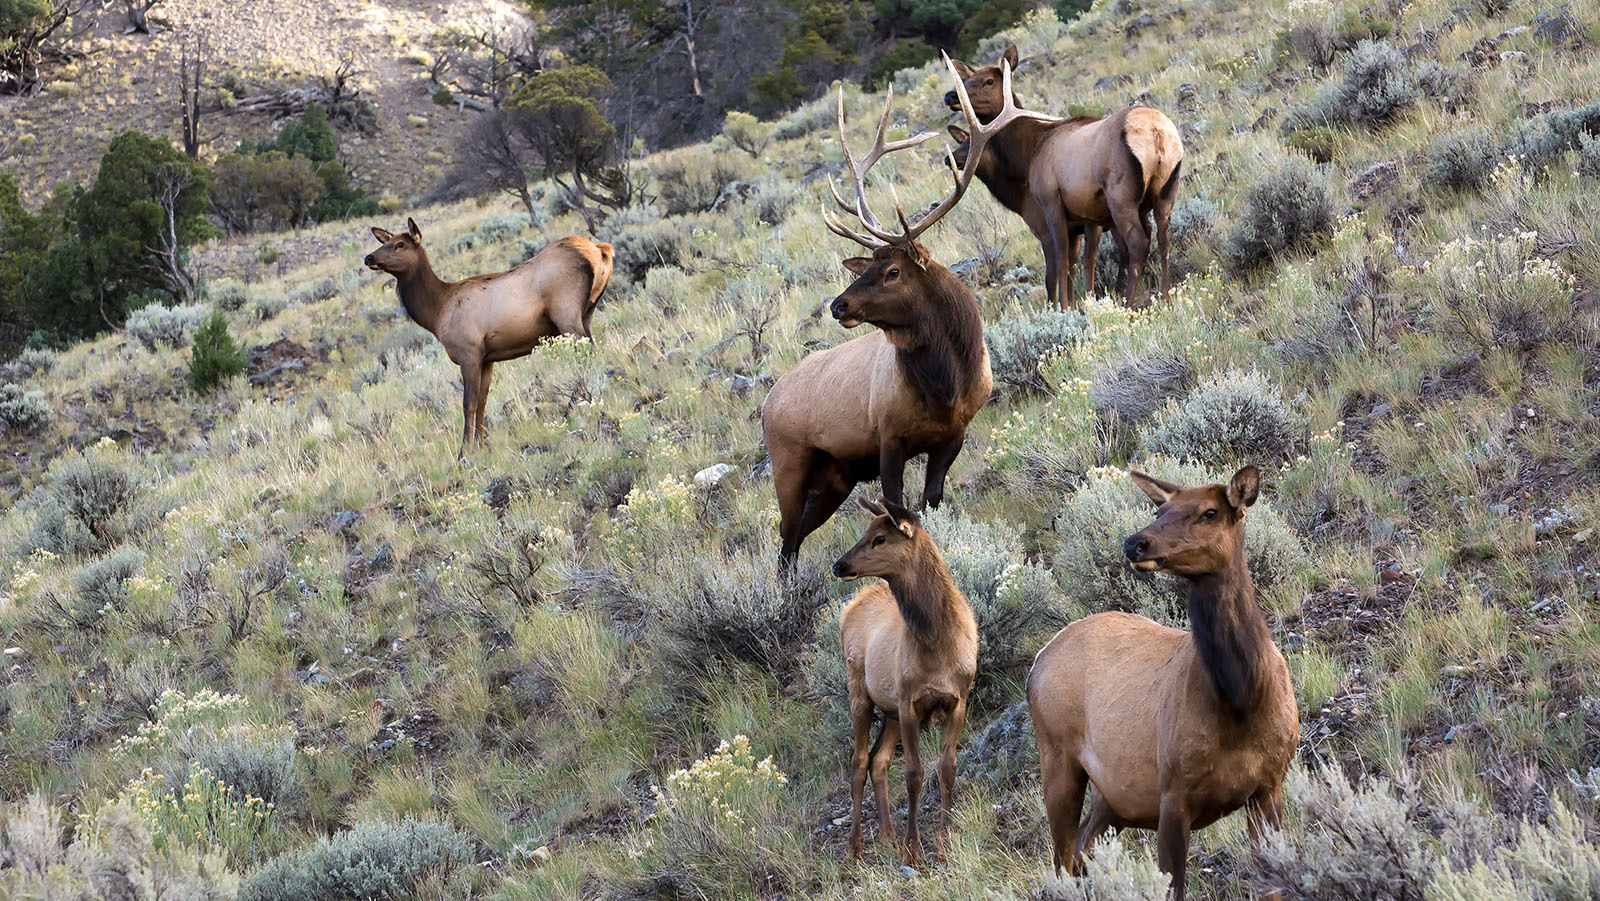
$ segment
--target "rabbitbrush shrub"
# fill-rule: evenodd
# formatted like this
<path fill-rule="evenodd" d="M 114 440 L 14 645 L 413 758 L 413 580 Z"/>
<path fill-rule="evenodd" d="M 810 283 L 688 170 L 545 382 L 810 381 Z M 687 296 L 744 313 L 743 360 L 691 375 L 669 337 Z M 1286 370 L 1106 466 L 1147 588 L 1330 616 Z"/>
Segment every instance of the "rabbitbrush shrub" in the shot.
<path fill-rule="evenodd" d="M 278 856 L 248 876 L 239 893 L 239 901 L 298 901 L 313 898 L 329 901 L 361 901 L 409 898 L 418 881 L 430 875 L 444 874 L 471 860 L 472 852 L 467 837 L 445 824 L 419 821 L 408 817 L 400 823 L 368 823 L 321 839 L 310 849 Z"/>

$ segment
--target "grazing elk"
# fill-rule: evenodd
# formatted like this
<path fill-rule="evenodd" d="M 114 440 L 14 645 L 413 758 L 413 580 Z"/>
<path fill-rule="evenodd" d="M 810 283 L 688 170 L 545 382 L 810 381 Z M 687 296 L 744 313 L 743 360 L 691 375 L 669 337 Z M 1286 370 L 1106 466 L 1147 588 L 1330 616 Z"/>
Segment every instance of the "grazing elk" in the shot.
<path fill-rule="evenodd" d="M 921 729 L 932 722 L 941 725 L 942 748 L 938 770 L 944 825 L 948 830 L 955 773 L 956 748 L 977 666 L 978 643 L 977 624 L 968 601 L 955 584 L 941 554 L 915 514 L 884 498 L 876 504 L 859 498 L 860 505 L 875 516 L 858 543 L 832 566 L 835 576 L 847 580 L 876 576 L 884 580 L 861 589 L 844 607 L 840 616 L 840 641 L 846 664 L 854 746 L 851 768 L 851 826 L 848 846 L 853 857 L 861 847 L 861 808 L 869 764 L 880 825 L 879 838 L 895 839 L 887 794 L 887 772 L 897 740 L 904 748 L 908 811 L 902 863 L 909 866 L 921 860 L 917 818 L 923 771 L 919 747 Z M 883 725 L 869 753 L 868 742 L 875 711 L 883 711 Z"/>
<path fill-rule="evenodd" d="M 399 299 L 411 319 L 437 337 L 452 361 L 460 367 L 463 386 L 464 429 L 459 456 L 472 444 L 487 445 L 484 423 L 493 364 L 527 355 L 541 341 L 559 334 L 592 337 L 591 320 L 598 300 L 610 277 L 613 263 L 612 245 L 576 236 L 565 237 L 509 270 L 446 283 L 431 268 L 416 222 L 408 217 L 406 232 L 398 235 L 377 227 L 370 229 L 382 246 L 364 259 L 366 267 L 396 276 Z"/>
<path fill-rule="evenodd" d="M 1130 614 L 1112 611 L 1089 616 L 1062 629 L 1038 654 L 1027 681 L 1028 701 L 1040 756 L 1041 776 L 1057 871 L 1075 872 L 1078 857 L 1108 827 L 1157 829 L 1159 866 L 1171 876 L 1175 898 L 1182 901 L 1190 832 L 1245 806 L 1251 838 L 1259 842 L 1266 827 L 1281 825 L 1282 784 L 1298 738 L 1297 706 L 1286 665 L 1257 604 L 1244 552 L 1244 516 L 1258 496 L 1258 471 L 1251 465 L 1238 471 L 1227 485 L 1182 487 L 1133 471 L 1129 476 L 1158 507 L 1156 521 L 1124 541 L 1124 554 L 1138 570 L 1171 572 L 1191 582 L 1186 604 L 1192 631 L 1173 629 Z M 1078 825 L 1086 786 L 1092 782 L 1096 797 L 1085 823 Z"/>
<path fill-rule="evenodd" d="M 1168 226 L 1178 187 L 1183 151 L 1180 136 L 1168 116 L 1148 107 L 1129 107 L 1102 118 L 1085 116 L 1045 121 L 1039 116 L 1021 118 L 992 139 L 986 148 L 993 160 L 977 172 L 998 202 L 1022 216 L 1040 243 L 1045 256 L 1047 297 L 1064 309 L 1075 300 L 1073 283 L 1079 240 L 1087 236 L 1084 254 L 1088 291 L 1092 293 L 1096 255 L 1102 228 L 1109 228 L 1126 261 L 1126 302 L 1134 307 L 1152 236 L 1147 218 L 1153 213 L 1162 269 L 1162 297 L 1170 292 Z M 977 69 L 956 61 L 974 113 L 983 121 L 1009 106 L 1022 106 L 1009 87 L 1008 74 L 1018 60 L 1014 45 L 1006 50 L 997 65 Z M 954 90 L 944 95 L 947 106 L 956 110 L 962 100 Z M 949 133 L 960 142 L 968 142 L 968 133 L 952 125 Z"/>
<path fill-rule="evenodd" d="M 881 476 L 884 497 L 903 504 L 903 469 L 908 458 L 929 454 L 923 503 L 935 507 L 941 502 L 946 474 L 962 448 L 968 423 L 991 395 L 992 380 L 977 301 L 961 280 L 931 257 L 917 238 L 956 205 L 970 182 L 977 155 L 961 170 L 946 158 L 955 182 L 953 191 L 913 225 L 897 206 L 900 231 L 886 230 L 869 208 L 865 196 L 865 173 L 888 153 L 919 145 L 935 136 L 930 132 L 892 143 L 884 140 L 894 100 L 891 88 L 871 151 L 858 162 L 845 141 L 843 91 L 839 99 L 839 129 L 855 191 L 855 204 L 847 204 L 830 182 L 834 202 L 859 219 L 864 233 L 849 229 L 822 211 L 829 229 L 872 250 L 872 256 L 847 259 L 842 264 L 857 277 L 829 306 L 835 319 L 849 329 L 868 322 L 880 330 L 803 358 L 773 386 L 762 407 L 762 420 L 781 516 L 780 570 L 789 571 L 805 537 L 825 523 L 859 482 Z M 975 146 L 979 148 L 1005 125 L 1029 113 L 1005 105 L 988 125 L 969 115 Z"/>

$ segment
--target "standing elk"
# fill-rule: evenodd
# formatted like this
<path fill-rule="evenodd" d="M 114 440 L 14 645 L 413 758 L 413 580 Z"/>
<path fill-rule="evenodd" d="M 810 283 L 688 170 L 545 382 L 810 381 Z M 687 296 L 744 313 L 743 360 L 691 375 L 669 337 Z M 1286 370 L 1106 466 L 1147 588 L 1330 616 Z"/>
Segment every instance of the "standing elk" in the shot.
<path fill-rule="evenodd" d="M 563 238 L 505 272 L 473 276 L 453 283 L 442 280 L 431 267 L 416 223 L 408 217 L 406 233 L 398 235 L 374 226 L 370 231 L 382 246 L 364 258 L 367 268 L 395 275 L 399 299 L 411 319 L 439 339 L 451 360 L 461 368 L 464 426 L 459 456 L 464 456 L 469 444 L 487 445 L 484 423 L 493 364 L 528 355 L 540 341 L 561 334 L 592 338 L 591 321 L 598 300 L 612 275 L 613 246 L 577 236 Z"/>
<path fill-rule="evenodd" d="M 1079 116 L 1068 119 L 1022 118 L 991 140 L 986 148 L 994 160 L 978 173 L 997 201 L 1022 216 L 1040 243 L 1046 260 L 1046 295 L 1063 309 L 1074 302 L 1075 265 L 1080 239 L 1088 237 L 1084 253 L 1088 292 L 1092 294 L 1097 250 L 1102 228 L 1109 228 L 1125 259 L 1126 301 L 1131 308 L 1139 298 L 1139 282 L 1152 239 L 1147 217 L 1153 214 L 1162 268 L 1161 291 L 1164 299 L 1170 292 L 1168 227 L 1178 188 L 1183 149 L 1178 131 L 1167 116 L 1149 107 L 1128 107 L 1104 117 Z M 1008 74 L 1017 62 L 1017 49 L 1012 45 L 996 65 L 976 69 L 956 60 L 973 111 L 982 121 L 1022 102 L 1010 91 Z M 962 99 L 954 90 L 944 96 L 950 109 L 958 109 Z M 969 142 L 969 133 L 951 125 L 950 134 L 960 142 Z"/>
<path fill-rule="evenodd" d="M 835 319 L 848 329 L 869 322 L 880 330 L 803 358 L 773 386 L 762 407 L 763 432 L 770 456 L 781 518 L 780 570 L 790 571 L 802 541 L 831 517 L 857 483 L 881 476 L 884 497 L 903 505 L 903 469 L 908 458 L 929 454 L 923 504 L 936 507 L 942 500 L 946 474 L 963 446 L 967 426 L 992 393 L 992 379 L 977 300 L 961 280 L 929 255 L 917 238 L 956 205 L 969 185 L 979 154 L 958 170 L 950 156 L 945 159 L 955 182 L 952 192 L 913 225 L 897 205 L 900 231 L 886 230 L 869 208 L 865 196 L 865 173 L 888 153 L 916 146 L 934 137 L 933 132 L 894 142 L 885 141 L 894 96 L 890 89 L 872 150 L 857 163 L 846 142 L 842 88 L 838 111 L 840 136 L 855 190 L 855 204 L 847 204 L 830 181 L 833 202 L 860 221 L 864 234 L 846 227 L 822 211 L 828 229 L 870 249 L 873 256 L 845 259 L 842 265 L 857 277 L 829 306 Z M 967 112 L 977 149 L 1018 117 L 1039 116 L 1007 105 L 985 125 Z"/>
<path fill-rule="evenodd" d="M 1124 555 L 1137 570 L 1173 572 L 1191 582 L 1186 604 L 1192 632 L 1170 628 L 1131 614 L 1106 611 L 1064 627 L 1037 655 L 1026 685 L 1040 759 L 1042 784 L 1057 871 L 1075 872 L 1078 858 L 1107 827 L 1156 829 L 1160 868 L 1171 876 L 1175 899 L 1183 901 L 1189 834 L 1244 806 L 1251 838 L 1259 844 L 1266 827 L 1282 825 L 1282 784 L 1298 739 L 1298 713 L 1288 670 L 1258 606 L 1244 552 L 1244 515 L 1258 495 L 1258 470 L 1247 465 L 1227 483 L 1184 488 L 1134 471 L 1129 476 L 1158 507 L 1156 521 L 1124 541 Z M 1087 784 L 1095 787 L 1095 801 L 1080 829 L 1079 817 Z"/>
<path fill-rule="evenodd" d="M 875 517 L 857 544 L 832 566 L 835 576 L 847 580 L 876 576 L 884 580 L 859 590 L 840 614 L 840 639 L 846 665 L 854 747 L 852 759 L 850 853 L 858 856 L 861 845 L 861 808 L 869 764 L 880 825 L 879 838 L 895 839 L 887 794 L 887 773 L 896 742 L 903 744 L 908 802 L 907 827 L 901 862 L 908 866 L 918 864 L 921 852 L 917 821 L 923 770 L 919 746 L 921 728 L 931 723 L 940 724 L 942 748 L 938 771 L 944 827 L 947 831 L 953 800 L 956 748 L 977 666 L 978 629 L 970 604 L 955 584 L 941 554 L 915 514 L 884 498 L 876 504 L 859 498 L 860 505 Z M 883 725 L 869 753 L 868 742 L 875 711 L 883 711 Z"/>

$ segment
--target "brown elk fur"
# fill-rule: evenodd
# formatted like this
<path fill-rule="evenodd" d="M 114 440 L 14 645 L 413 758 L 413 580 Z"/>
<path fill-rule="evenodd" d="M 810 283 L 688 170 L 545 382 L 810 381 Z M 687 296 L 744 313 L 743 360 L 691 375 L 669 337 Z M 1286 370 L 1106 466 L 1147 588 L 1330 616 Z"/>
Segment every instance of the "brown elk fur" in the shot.
<path fill-rule="evenodd" d="M 978 645 L 977 626 L 970 605 L 954 583 L 942 556 L 915 514 L 884 498 L 877 504 L 859 501 L 874 517 L 859 542 L 833 565 L 835 575 L 846 580 L 875 576 L 885 580 L 860 590 L 843 608 L 840 618 L 840 639 L 846 665 L 854 744 L 851 768 L 851 855 L 859 854 L 861 843 L 861 807 L 869 767 L 879 818 L 879 839 L 895 840 L 887 794 L 887 772 L 897 740 L 903 745 L 909 810 L 901 863 L 914 866 L 921 858 L 917 818 L 923 771 L 919 745 L 921 728 L 931 723 L 940 724 L 942 748 L 938 773 L 945 829 L 950 819 L 957 743 L 964 722 L 967 700 L 976 672 Z M 872 721 L 879 710 L 884 719 L 876 742 L 868 749 Z"/>
<path fill-rule="evenodd" d="M 399 299 L 411 319 L 437 337 L 451 360 L 461 368 L 464 422 L 461 455 L 470 444 L 487 444 L 484 421 L 493 364 L 527 355 L 540 341 L 561 334 L 590 338 L 593 312 L 612 272 L 613 246 L 577 236 L 565 237 L 509 270 L 448 283 L 434 273 L 414 220 L 407 218 L 407 232 L 397 235 L 375 226 L 371 233 L 383 245 L 364 259 L 366 267 L 396 276 Z"/>
<path fill-rule="evenodd" d="M 1152 239 L 1147 217 L 1153 214 L 1162 267 L 1162 296 L 1170 292 L 1168 225 L 1176 196 L 1183 153 L 1181 140 L 1170 118 L 1148 107 L 1129 107 L 1102 118 L 1081 116 L 1049 124 L 1025 117 L 1010 124 L 989 142 L 987 149 L 995 163 L 979 173 L 998 201 L 1022 215 L 1041 244 L 1046 260 L 1046 295 L 1065 309 L 1072 301 L 1078 239 L 1086 236 L 1085 259 L 1089 291 L 1093 291 L 1093 272 L 1101 229 L 1109 227 L 1125 259 L 1126 299 L 1131 307 L 1139 300 L 1139 281 Z M 1001 65 L 1016 65 L 1016 49 L 1013 45 L 996 65 L 976 68 L 957 62 L 976 115 L 983 121 L 1003 109 Z M 959 107 L 953 90 L 945 98 L 947 106 Z M 957 140 L 966 140 L 960 129 L 951 130 Z"/>
<path fill-rule="evenodd" d="M 1259 478 L 1254 467 L 1245 467 L 1226 485 L 1182 487 L 1138 473 L 1129 474 L 1158 507 L 1156 521 L 1124 542 L 1124 553 L 1137 569 L 1178 574 L 1191 582 L 1187 603 L 1192 632 L 1170 628 L 1121 612 L 1098 613 L 1063 628 L 1038 654 L 1026 683 L 1057 870 L 1075 871 L 1078 858 L 1106 828 L 1150 828 L 1158 831 L 1158 863 L 1172 877 L 1175 899 L 1183 901 L 1189 833 L 1245 806 L 1250 835 L 1259 842 L 1265 826 L 1281 824 L 1283 781 L 1298 739 L 1297 707 L 1286 664 L 1257 605 L 1243 547 L 1244 512 L 1256 499 Z M 1082 826 L 1078 823 L 1086 786 L 1094 784 L 1096 800 Z"/>

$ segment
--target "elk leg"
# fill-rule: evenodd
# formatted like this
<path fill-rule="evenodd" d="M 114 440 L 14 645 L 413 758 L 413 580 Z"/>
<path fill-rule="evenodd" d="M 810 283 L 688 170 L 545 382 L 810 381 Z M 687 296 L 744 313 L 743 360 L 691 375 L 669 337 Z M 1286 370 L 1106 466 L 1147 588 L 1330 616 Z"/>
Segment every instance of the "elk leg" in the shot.
<path fill-rule="evenodd" d="M 1073 854 L 1075 860 L 1092 855 L 1094 842 L 1113 824 L 1113 811 L 1100 793 L 1096 792 L 1091 802 L 1088 816 L 1080 828 Z"/>
<path fill-rule="evenodd" d="M 1283 802 L 1281 785 L 1259 791 L 1249 799 L 1246 806 L 1247 824 L 1249 834 L 1252 844 L 1259 852 L 1266 838 L 1269 829 L 1282 829 Z M 1278 901 L 1281 897 L 1281 892 L 1273 889 L 1262 896 L 1269 901 Z"/>
<path fill-rule="evenodd" d="M 908 813 L 906 830 L 902 853 L 902 866 L 915 866 L 921 862 L 920 837 L 917 824 L 919 803 L 924 774 L 919 745 L 921 723 L 914 702 L 902 701 L 899 715 L 901 739 L 905 760 L 905 775 L 908 799 Z"/>
<path fill-rule="evenodd" d="M 799 546 L 805 535 L 800 529 L 805 510 L 805 503 L 810 475 L 812 455 L 789 453 L 780 443 L 770 447 L 771 463 L 780 514 L 780 538 L 779 575 L 792 574 Z"/>
<path fill-rule="evenodd" d="M 1168 228 L 1176 197 L 1182 164 L 1181 160 L 1174 168 L 1166 183 L 1158 194 L 1154 210 L 1162 267 L 1162 292 L 1164 301 L 1170 302 L 1170 272 Z"/>
<path fill-rule="evenodd" d="M 957 699 L 942 728 L 941 740 L 943 745 L 938 772 L 943 820 L 941 836 L 948 832 L 952 813 L 957 744 L 966 714 L 966 699 Z"/>
<path fill-rule="evenodd" d="M 1053 750 L 1041 741 L 1040 747 L 1042 785 L 1047 816 L 1051 829 L 1055 872 L 1059 875 L 1064 871 L 1069 875 L 1076 873 L 1076 856 L 1074 852 L 1088 775 L 1076 759 Z"/>
<path fill-rule="evenodd" d="M 1183 901 L 1186 891 L 1186 867 L 1190 834 L 1190 823 L 1187 810 L 1182 798 L 1175 792 L 1170 792 L 1162 796 L 1159 814 L 1157 845 L 1159 868 L 1170 875 L 1172 882 L 1172 898 L 1176 901 Z"/>
<path fill-rule="evenodd" d="M 482 365 L 476 416 L 476 438 L 480 447 L 488 448 L 485 424 L 487 402 L 492 376 L 493 362 L 486 362 Z"/>
<path fill-rule="evenodd" d="M 1059 309 L 1064 310 L 1074 303 L 1075 261 L 1069 252 L 1071 237 L 1071 226 L 1067 219 L 1059 201 L 1046 205 L 1046 222 L 1052 243 L 1051 252 L 1058 261 L 1057 266 L 1058 272 L 1057 295 L 1051 299 L 1057 302 Z M 1060 271 L 1062 262 L 1066 263 L 1064 277 Z"/>
<path fill-rule="evenodd" d="M 864 674 L 852 667 L 849 676 L 850 709 L 854 744 L 851 768 L 851 824 L 848 843 L 849 855 L 853 858 L 859 855 L 861 843 L 861 809 L 869 762 L 868 743 L 870 737 L 874 708 L 866 693 Z"/>
<path fill-rule="evenodd" d="M 1112 203 L 1111 208 L 1116 231 L 1126 252 L 1124 274 L 1127 279 L 1125 297 L 1126 302 L 1130 309 L 1137 308 L 1136 298 L 1140 290 L 1139 283 L 1143 273 L 1144 264 L 1149 252 L 1149 233 L 1142 213 L 1136 205 L 1129 209 Z"/>
<path fill-rule="evenodd" d="M 878 810 L 879 824 L 878 840 L 893 843 L 896 839 L 891 817 L 891 806 L 888 794 L 888 773 L 894 749 L 900 741 L 900 724 L 898 719 L 885 713 L 883 725 L 871 754 L 870 769 L 875 801 Z"/>
<path fill-rule="evenodd" d="M 896 440 L 887 437 L 882 440 L 879 453 L 879 472 L 883 497 L 896 504 L 904 506 L 903 487 L 904 471 L 906 456 L 903 446 Z"/>
<path fill-rule="evenodd" d="M 1046 302 L 1047 306 L 1056 303 L 1060 277 L 1060 265 L 1054 253 L 1054 244 L 1047 227 L 1036 233 L 1039 238 L 1045 262 L 1045 274 Z"/>
<path fill-rule="evenodd" d="M 1087 224 L 1085 228 L 1085 237 L 1083 255 L 1083 263 L 1086 273 L 1086 297 L 1095 297 L 1095 278 L 1098 250 L 1101 241 L 1102 227 L 1096 224 Z"/>
<path fill-rule="evenodd" d="M 929 453 L 923 497 L 924 507 L 936 508 L 943 502 L 945 483 L 948 471 L 964 446 L 965 430 L 947 442 L 933 449 Z"/>
<path fill-rule="evenodd" d="M 806 497 L 795 543 L 796 551 L 800 542 L 827 522 L 850 494 L 854 486 L 847 481 L 835 470 L 825 474 L 820 478 L 813 478 L 811 488 Z"/>
<path fill-rule="evenodd" d="M 481 365 L 477 360 L 465 361 L 461 366 L 461 374 L 463 385 L 463 410 L 464 422 L 461 446 L 458 452 L 458 459 L 462 459 L 473 437 L 481 375 Z"/>

